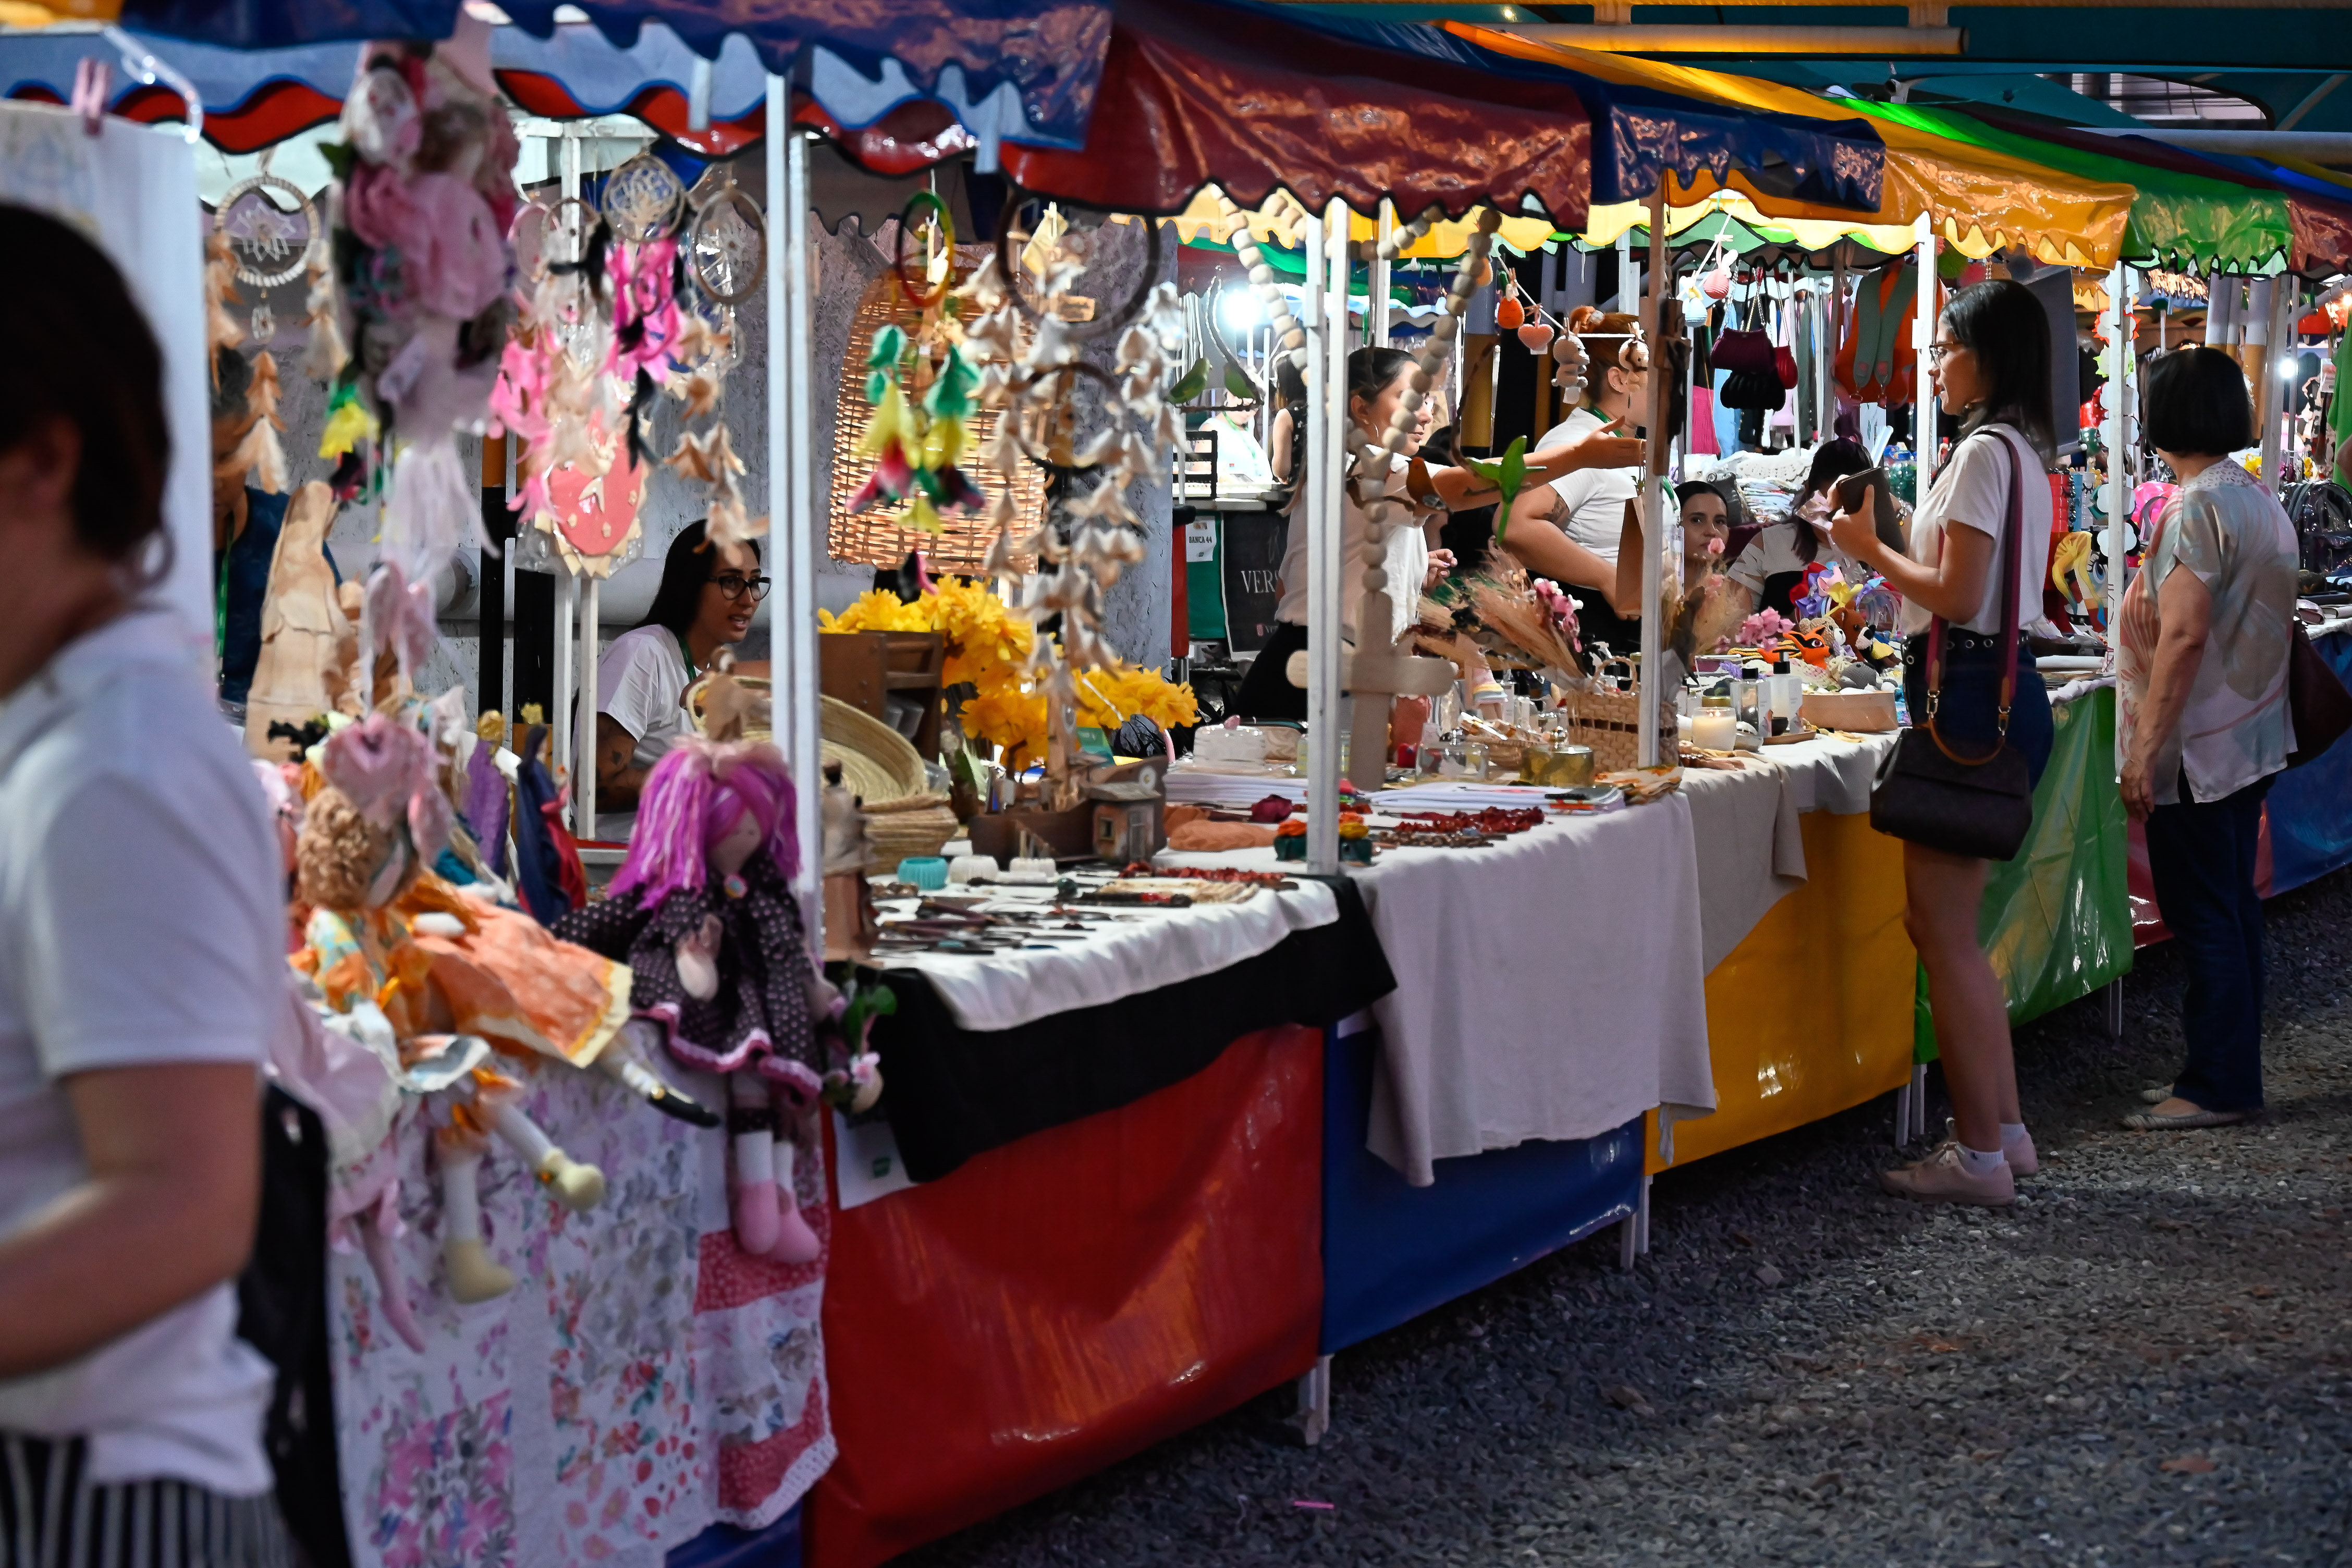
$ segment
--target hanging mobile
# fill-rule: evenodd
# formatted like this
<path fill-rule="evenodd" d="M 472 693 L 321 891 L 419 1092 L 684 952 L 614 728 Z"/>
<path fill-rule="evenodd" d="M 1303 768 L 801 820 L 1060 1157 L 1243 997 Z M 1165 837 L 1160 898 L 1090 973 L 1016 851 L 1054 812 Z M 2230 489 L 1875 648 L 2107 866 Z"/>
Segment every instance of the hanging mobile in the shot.
<path fill-rule="evenodd" d="M 731 307 L 751 299 L 764 275 L 765 232 L 763 217 L 756 205 L 734 183 L 731 167 L 726 170 L 724 183 L 697 206 L 688 240 L 689 265 L 696 281 L 705 294 L 722 306 Z"/>
<path fill-rule="evenodd" d="M 236 262 L 236 280 L 265 291 L 302 277 L 321 233 L 314 205 L 295 183 L 269 173 L 273 148 L 263 151 L 257 173 L 232 185 L 224 195 L 214 215 L 213 230 L 225 237 Z M 275 317 L 265 292 L 257 296 L 250 320 L 253 341 L 266 347 L 275 336 Z M 291 199 L 290 211 L 272 197 L 275 192 Z"/>
<path fill-rule="evenodd" d="M 634 245 L 648 244 L 674 233 L 686 206 L 687 189 L 675 173 L 653 154 L 641 153 L 625 162 L 608 177 L 602 197 L 602 211 L 618 241 Z"/>

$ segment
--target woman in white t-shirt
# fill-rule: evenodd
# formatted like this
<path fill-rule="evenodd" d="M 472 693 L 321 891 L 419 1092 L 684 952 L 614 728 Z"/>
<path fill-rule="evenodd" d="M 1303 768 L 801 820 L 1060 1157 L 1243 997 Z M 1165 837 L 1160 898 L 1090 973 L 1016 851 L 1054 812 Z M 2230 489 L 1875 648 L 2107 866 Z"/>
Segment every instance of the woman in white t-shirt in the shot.
<path fill-rule="evenodd" d="M 1930 624 L 1947 622 L 1936 732 L 1963 757 L 1986 756 L 2001 742 L 2000 690 L 2006 662 L 2003 587 L 2013 593 L 2020 622 L 2033 616 L 2047 563 L 2054 506 L 2045 474 L 2051 427 L 2049 324 L 2039 300 L 2022 285 L 2003 279 L 1958 290 L 1946 308 L 1927 360 L 1942 408 L 1964 418 L 1964 437 L 1912 521 L 1907 555 L 1880 542 L 1873 524 L 1874 497 L 1866 491 L 1855 512 L 1836 517 L 1831 537 L 1849 555 L 1881 573 L 1903 598 L 1906 701 L 1914 725 L 1927 723 L 1931 709 L 1925 668 Z M 2003 988 L 1979 941 L 1979 915 L 1990 862 L 1906 842 L 1906 923 L 1927 974 L 1930 1003 L 1958 1135 L 1921 1162 L 1881 1175 L 1886 1189 L 1913 1198 L 1999 1205 L 2014 1201 L 2014 1176 L 2039 1169 L 2020 1108 Z M 2004 731 L 2038 782 L 2053 743 L 2053 720 L 2045 689 L 2021 636 L 2014 649 L 2017 678 Z M 2003 548 L 2013 480 L 2021 480 L 2021 536 Z"/>
<path fill-rule="evenodd" d="M 95 1563 L 100 1528 L 115 1531 L 108 1564 L 253 1568 L 290 1561 L 261 1434 L 272 1371 L 235 1332 L 239 1310 L 233 1285 L 255 1237 L 260 1179 L 259 1064 L 287 998 L 282 861 L 249 763 L 212 701 L 181 618 L 142 599 L 162 574 L 163 500 L 171 462 L 160 349 L 114 266 L 79 233 L 21 207 L 0 206 L 0 338 L 39 372 L 0 379 L 0 1563 Z"/>
<path fill-rule="evenodd" d="M 1424 401 L 1415 427 L 1377 488 L 1358 471 L 1363 446 L 1384 437 L 1407 389 L 1413 356 L 1400 348 L 1367 347 L 1353 351 L 1348 362 L 1351 421 L 1342 496 L 1341 628 L 1347 641 L 1386 649 L 1413 624 L 1420 592 L 1453 563 L 1450 552 L 1431 548 L 1430 537 L 1444 514 L 1494 503 L 1499 493 L 1465 468 L 1423 466 L 1415 477 L 1416 458 L 1433 421 L 1433 407 Z M 1287 530 L 1276 631 L 1255 658 L 1234 700 L 1238 715 L 1254 719 L 1304 719 L 1306 692 L 1288 681 L 1289 655 L 1306 647 L 1308 593 L 1307 519 L 1295 511 Z M 1356 614 L 1362 595 L 1362 545 L 1367 528 L 1367 503 L 1382 494 L 1417 515 L 1391 525 L 1383 563 L 1391 602 L 1391 625 L 1361 629 Z M 1532 486 L 1580 468 L 1638 462 L 1642 445 L 1633 438 L 1602 434 L 1528 455 L 1526 481 Z"/>
<path fill-rule="evenodd" d="M 706 542 L 705 524 L 698 521 L 680 531 L 668 549 L 659 586 L 644 623 L 614 640 L 602 656 L 598 666 L 597 773 L 598 837 L 624 841 L 633 830 L 639 794 L 653 767 L 689 728 L 682 699 L 721 648 L 742 641 L 771 584 L 761 574 L 757 544 L 746 542 L 714 550 Z"/>
<path fill-rule="evenodd" d="M 1826 441 L 1816 452 L 1787 519 L 1767 522 L 1727 567 L 1726 575 L 1747 595 L 1750 611 L 1769 608 L 1793 620 L 1793 600 L 1801 595 L 1807 571 L 1826 555 L 1843 571 L 1853 563 L 1802 517 L 1806 506 L 1841 479 L 1873 468 L 1866 450 L 1857 442 L 1842 438 Z"/>

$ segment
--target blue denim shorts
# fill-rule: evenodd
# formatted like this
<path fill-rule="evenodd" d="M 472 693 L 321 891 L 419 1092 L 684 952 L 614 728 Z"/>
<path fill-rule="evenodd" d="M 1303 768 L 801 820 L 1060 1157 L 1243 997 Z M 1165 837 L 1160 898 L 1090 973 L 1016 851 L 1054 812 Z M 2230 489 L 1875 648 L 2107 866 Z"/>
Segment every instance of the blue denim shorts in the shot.
<path fill-rule="evenodd" d="M 1948 628 L 1937 721 L 1938 735 L 1969 756 L 1990 749 L 2001 732 L 1997 716 L 2003 664 L 1999 636 Z M 2032 653 L 2021 637 L 2007 738 L 2025 757 L 2037 787 L 2054 744 L 2054 725 L 2048 697 Z M 1906 638 L 1904 650 L 1906 702 L 1913 726 L 1925 726 L 1929 713 L 1926 679 L 1928 635 L 1917 634 Z"/>

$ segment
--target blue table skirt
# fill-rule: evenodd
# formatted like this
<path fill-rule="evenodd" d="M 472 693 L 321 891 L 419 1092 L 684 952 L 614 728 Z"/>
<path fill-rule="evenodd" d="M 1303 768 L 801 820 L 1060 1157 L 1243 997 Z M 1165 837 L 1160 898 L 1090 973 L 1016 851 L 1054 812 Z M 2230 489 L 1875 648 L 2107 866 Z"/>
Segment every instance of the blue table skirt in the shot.
<path fill-rule="evenodd" d="M 2285 892 L 2352 862 L 2352 735 L 2346 736 L 2317 760 L 2278 775 L 2266 800 L 2273 858 L 2272 892 Z M 2315 648 L 2352 686 L 2352 634 L 2337 633 L 2317 640 Z"/>
<path fill-rule="evenodd" d="M 799 1568 L 802 1562 L 801 1510 L 797 1505 L 773 1524 L 761 1531 L 750 1531 L 721 1523 L 713 1525 L 693 1540 L 671 1550 L 667 1555 L 665 1568 Z"/>
<path fill-rule="evenodd" d="M 1594 1139 L 1567 1142 L 1531 1142 L 1513 1149 L 1438 1162 L 1434 1185 L 1416 1189 L 1365 1147 L 1377 1033 L 1344 1037 L 1326 1031 L 1323 1215 L 1325 1291 L 1320 1349 L 1327 1354 L 1358 1343 L 1491 1282 L 1634 1212 L 1643 1179 L 1642 1117 Z"/>

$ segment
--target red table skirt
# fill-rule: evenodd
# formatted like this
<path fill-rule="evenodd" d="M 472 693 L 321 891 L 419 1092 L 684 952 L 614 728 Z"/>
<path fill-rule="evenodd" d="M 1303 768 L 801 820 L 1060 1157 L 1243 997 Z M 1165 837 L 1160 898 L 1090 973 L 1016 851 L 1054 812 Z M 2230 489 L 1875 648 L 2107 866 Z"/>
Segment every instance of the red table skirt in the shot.
<path fill-rule="evenodd" d="M 810 1568 L 865 1568 L 1084 1477 L 1309 1370 L 1317 1355 L 1320 1297 L 1321 1033 L 1314 1028 L 1283 1026 L 1242 1037 L 1202 1071 L 1132 1104 L 1040 1132 L 976 1157 L 947 1177 L 835 1215 L 823 1323 L 839 1458 L 809 1499 L 806 1552 Z"/>

